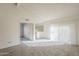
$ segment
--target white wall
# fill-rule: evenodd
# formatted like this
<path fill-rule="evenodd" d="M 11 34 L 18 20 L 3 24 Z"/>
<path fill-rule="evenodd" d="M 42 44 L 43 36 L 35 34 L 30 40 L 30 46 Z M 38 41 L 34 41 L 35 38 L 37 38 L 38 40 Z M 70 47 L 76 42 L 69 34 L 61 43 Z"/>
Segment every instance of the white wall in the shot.
<path fill-rule="evenodd" d="M 28 17 L 29 13 L 28 15 L 28 10 L 25 10 L 21 8 L 17 8 L 17 7 L 10 4 L 11 5 L 4 4 L 0 4 L 0 49 L 12 46 L 20 44 L 20 23 L 25 22 L 25 19 Z M 26 13 L 26 11 L 27 11 L 27 12 Z M 32 22 L 32 21 L 31 20 L 31 22 Z"/>
<path fill-rule="evenodd" d="M 0 27 L 0 30 L 1 32 L 0 35 L 2 36 L 0 37 L 0 48 L 5 48 L 5 47 L 13 46 L 19 44 L 21 42 L 19 41 L 19 23 L 17 21 L 10 18 L 4 18 L 4 19 L 0 17 L 1 20 L 0 20 L 1 24 L 0 25 L 1 27 Z M 1 21 L 2 20 L 2 21 Z"/>
<path fill-rule="evenodd" d="M 76 22 L 76 35 L 77 41 L 76 41 L 79 46 L 79 18 Z"/>

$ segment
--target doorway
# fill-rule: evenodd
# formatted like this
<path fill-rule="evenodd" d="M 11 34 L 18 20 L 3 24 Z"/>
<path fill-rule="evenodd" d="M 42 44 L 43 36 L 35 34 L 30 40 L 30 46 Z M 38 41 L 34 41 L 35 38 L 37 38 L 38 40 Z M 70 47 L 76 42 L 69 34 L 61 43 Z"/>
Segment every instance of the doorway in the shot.
<path fill-rule="evenodd" d="M 32 41 L 33 39 L 33 24 L 31 23 L 20 23 L 20 35 L 21 41 Z"/>

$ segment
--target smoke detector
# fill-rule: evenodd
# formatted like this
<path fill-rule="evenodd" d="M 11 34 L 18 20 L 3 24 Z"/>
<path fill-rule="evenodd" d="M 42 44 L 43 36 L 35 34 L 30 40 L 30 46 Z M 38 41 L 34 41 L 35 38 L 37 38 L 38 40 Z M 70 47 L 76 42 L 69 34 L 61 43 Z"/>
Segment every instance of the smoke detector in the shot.
<path fill-rule="evenodd" d="M 29 21 L 29 19 L 25 19 L 25 21 Z"/>
<path fill-rule="evenodd" d="M 18 3 L 14 3 L 15 6 L 19 7 L 21 5 Z"/>

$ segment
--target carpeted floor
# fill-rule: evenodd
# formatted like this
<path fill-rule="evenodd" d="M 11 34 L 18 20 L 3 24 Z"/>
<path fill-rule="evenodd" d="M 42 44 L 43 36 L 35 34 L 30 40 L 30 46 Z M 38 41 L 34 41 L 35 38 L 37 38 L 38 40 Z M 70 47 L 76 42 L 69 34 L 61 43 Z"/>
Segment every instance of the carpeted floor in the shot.
<path fill-rule="evenodd" d="M 37 46 L 31 47 L 24 45 L 26 44 L 22 44 L 17 46 L 16 46 L 3 49 L 0 50 L 0 55 L 7 56 L 79 56 L 79 46 L 71 45 L 60 45 L 46 46 Z"/>

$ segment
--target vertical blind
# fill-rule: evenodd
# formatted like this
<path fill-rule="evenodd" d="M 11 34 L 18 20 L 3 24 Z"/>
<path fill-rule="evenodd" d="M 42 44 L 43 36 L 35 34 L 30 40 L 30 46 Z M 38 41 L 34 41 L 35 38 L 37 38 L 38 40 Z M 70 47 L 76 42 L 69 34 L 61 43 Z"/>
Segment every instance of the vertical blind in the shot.
<path fill-rule="evenodd" d="M 69 23 L 64 23 L 56 24 L 52 24 L 50 27 L 50 39 L 53 41 L 65 43 L 70 44 L 75 44 L 76 42 L 76 32 L 75 23 L 73 22 L 67 22 Z"/>

